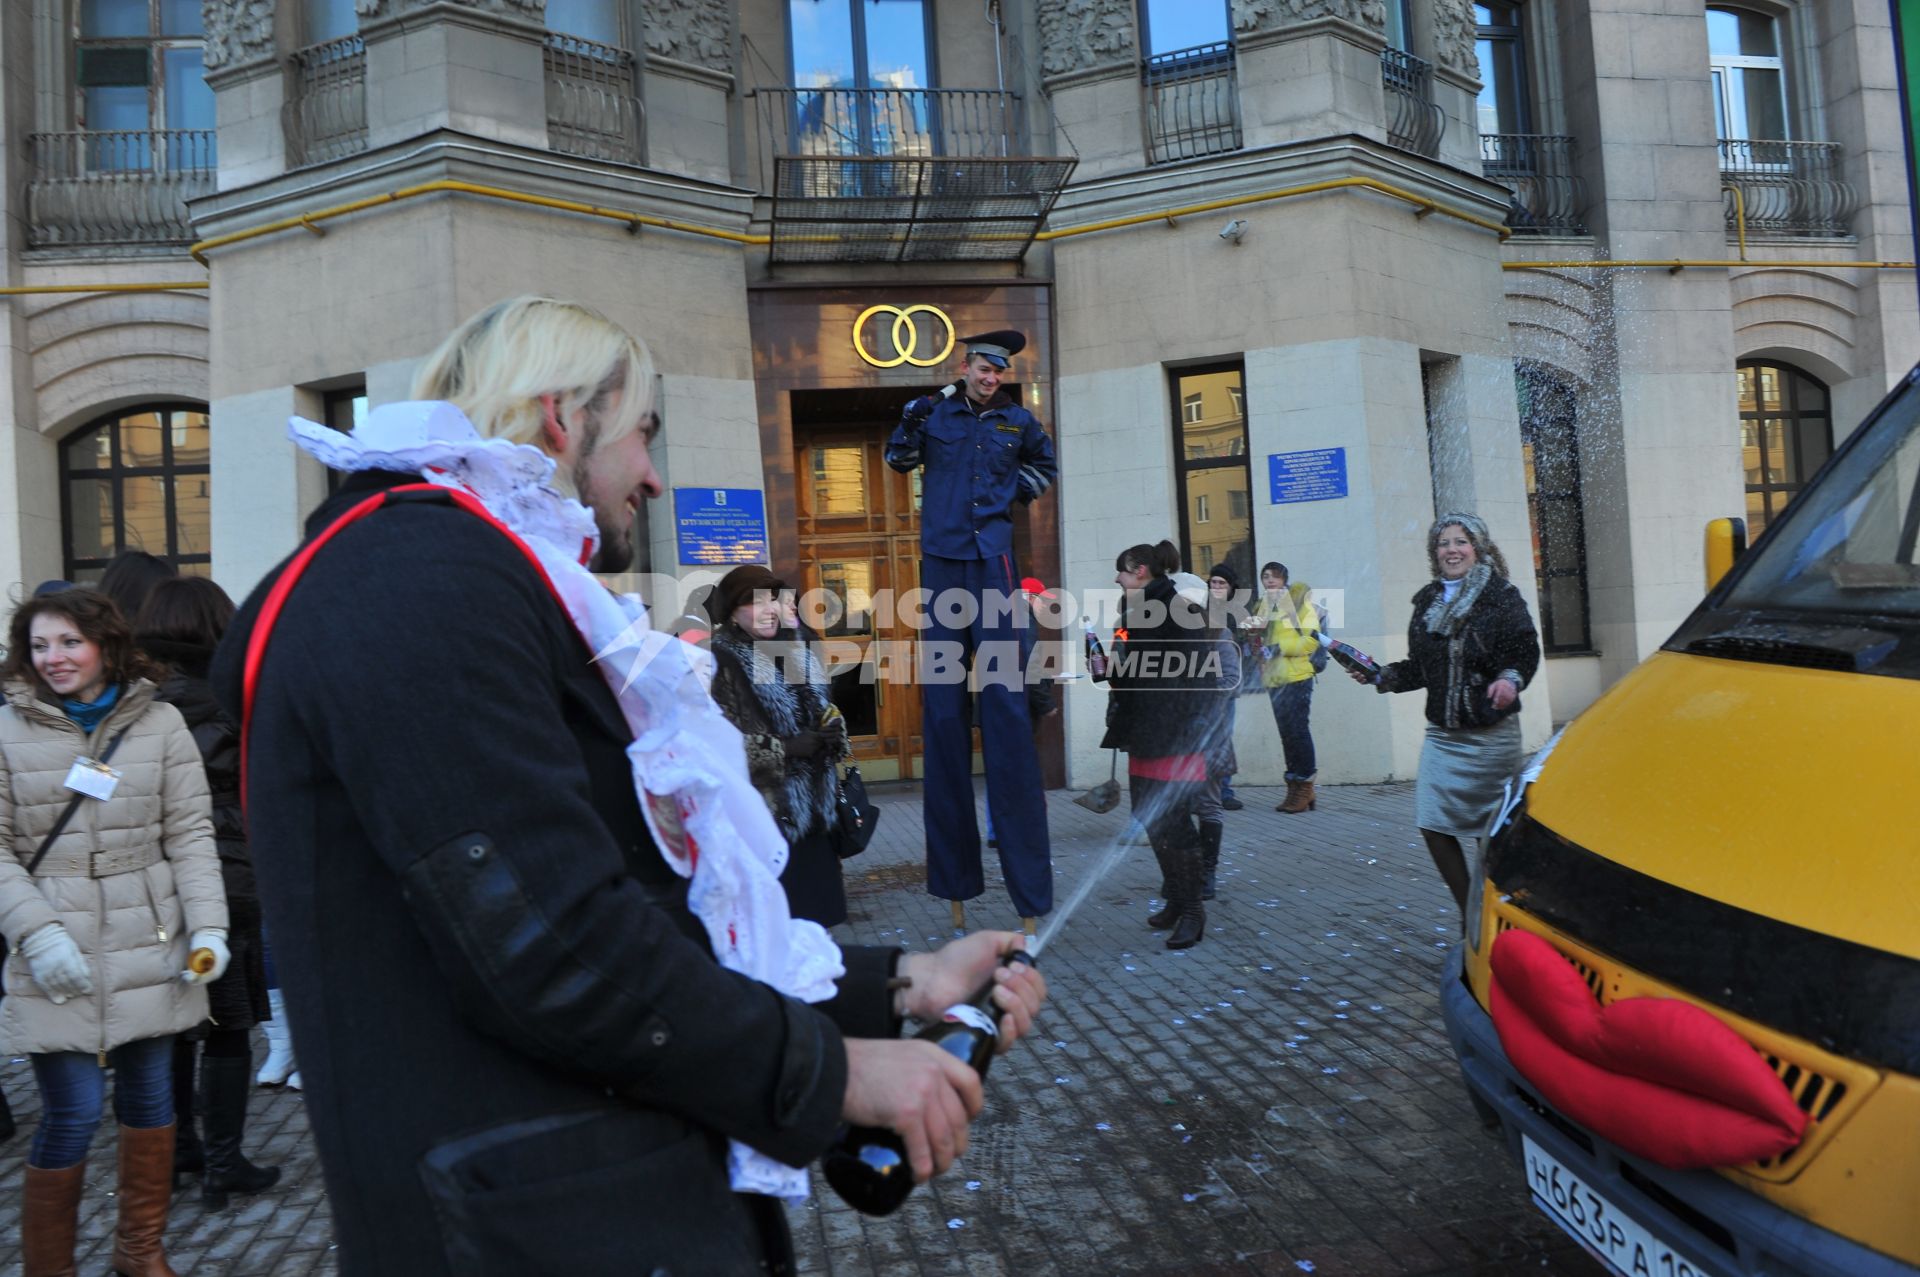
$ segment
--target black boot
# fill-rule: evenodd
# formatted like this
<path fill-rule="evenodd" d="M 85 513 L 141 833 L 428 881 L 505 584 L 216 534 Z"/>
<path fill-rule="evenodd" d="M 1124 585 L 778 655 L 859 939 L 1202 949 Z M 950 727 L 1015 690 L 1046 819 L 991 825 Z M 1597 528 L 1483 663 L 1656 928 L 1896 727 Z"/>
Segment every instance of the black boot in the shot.
<path fill-rule="evenodd" d="M 174 1039 L 172 1066 L 172 1085 L 176 1130 L 173 1159 L 174 1187 L 178 1187 L 180 1176 L 200 1173 L 204 1168 L 204 1153 L 196 1122 L 196 1083 L 195 1066 L 199 1045 L 182 1035 Z"/>
<path fill-rule="evenodd" d="M 1174 890 L 1173 885 L 1177 880 L 1177 875 L 1169 859 L 1164 840 L 1154 837 L 1152 845 L 1162 876 L 1160 896 L 1164 902 L 1162 908 L 1148 917 L 1147 924 L 1150 930 L 1161 930 L 1171 926 L 1178 915 L 1178 910 L 1173 902 Z"/>
<path fill-rule="evenodd" d="M 273 1186 L 280 1178 L 279 1168 L 253 1166 L 241 1153 L 252 1062 L 246 1057 L 205 1057 L 201 1060 L 206 1169 L 203 1184 L 203 1202 L 208 1210 L 224 1210 L 230 1193 L 254 1193 Z"/>
<path fill-rule="evenodd" d="M 5 1096 L 4 1092 L 0 1092 L 0 1143 L 9 1140 L 16 1132 L 16 1123 L 9 1104 Z"/>
<path fill-rule="evenodd" d="M 1204 901 L 1216 899 L 1217 871 L 1223 833 L 1223 823 L 1216 821 L 1209 821 L 1199 824 L 1203 874 L 1199 898 Z"/>
<path fill-rule="evenodd" d="M 1204 934 L 1206 917 L 1200 898 L 1203 876 L 1199 840 L 1191 824 L 1183 822 L 1184 827 L 1179 831 L 1178 845 L 1170 850 L 1173 872 L 1169 874 L 1174 893 L 1173 910 L 1177 911 L 1173 930 L 1165 942 L 1167 948 L 1173 950 L 1189 948 L 1200 941 Z"/>

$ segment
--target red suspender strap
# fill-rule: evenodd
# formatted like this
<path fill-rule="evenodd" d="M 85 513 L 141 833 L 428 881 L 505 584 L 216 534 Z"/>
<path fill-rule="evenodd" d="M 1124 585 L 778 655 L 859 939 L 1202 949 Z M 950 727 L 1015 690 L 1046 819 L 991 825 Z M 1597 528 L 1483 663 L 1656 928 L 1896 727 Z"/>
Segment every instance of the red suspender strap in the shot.
<path fill-rule="evenodd" d="M 564 613 L 565 603 L 535 552 L 470 493 L 432 483 L 398 485 L 375 494 L 353 506 L 308 543 L 289 562 L 266 596 L 249 638 L 243 666 L 243 706 L 240 749 L 241 794 L 243 810 L 248 800 L 247 776 L 251 718 L 259 674 L 268 640 L 288 597 L 316 554 L 345 528 L 379 510 L 403 500 L 445 501 L 488 523 L 509 540 L 524 555 Z"/>

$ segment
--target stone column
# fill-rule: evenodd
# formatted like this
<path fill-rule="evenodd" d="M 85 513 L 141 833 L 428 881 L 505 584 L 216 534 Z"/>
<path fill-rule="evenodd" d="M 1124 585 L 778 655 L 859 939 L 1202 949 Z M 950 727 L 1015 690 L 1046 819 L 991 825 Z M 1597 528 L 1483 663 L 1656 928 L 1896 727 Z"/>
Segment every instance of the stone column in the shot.
<path fill-rule="evenodd" d="M 1702 594 L 1701 535 L 1706 519 L 1744 511 L 1727 271 L 1606 271 L 1596 284 L 1612 300 L 1612 359 L 1594 377 L 1609 383 L 1617 411 L 1582 415 L 1581 455 L 1594 641 L 1602 654 L 1605 681 L 1617 680 L 1664 641 Z M 1678 11 L 1658 0 L 1573 0 L 1561 11 L 1570 131 L 1578 140 L 1578 163 L 1595 198 L 1591 228 L 1615 259 L 1673 258 L 1723 260 L 1730 256 L 1720 186 L 1705 26 L 1697 5 Z"/>
<path fill-rule="evenodd" d="M 1383 0 L 1231 0 L 1231 13 L 1238 66 L 1244 143 L 1248 149 L 1304 140 L 1352 134 L 1384 142 L 1387 136 L 1380 53 L 1384 45 L 1385 13 Z"/>
<path fill-rule="evenodd" d="M 648 166 L 720 183 L 732 182 L 729 106 L 735 86 L 733 5 L 724 0 L 643 0 L 643 24 L 645 124 Z"/>
<path fill-rule="evenodd" d="M 1142 53 L 1139 46 L 1134 0 L 1038 0 L 1042 86 L 1050 101 L 1059 137 L 1056 152 L 1080 156 L 1075 178 L 1082 182 L 1110 173 L 1137 170 L 1145 164 L 1145 113 L 1139 69 Z"/>
<path fill-rule="evenodd" d="M 215 398 L 210 406 L 211 434 L 216 442 L 211 455 L 211 534 L 213 558 L 223 587 L 236 598 L 243 598 L 263 576 L 300 543 L 305 516 L 326 496 L 325 470 L 291 445 L 286 436 L 286 422 L 291 415 L 317 416 L 318 396 L 303 395 L 290 385 L 252 392 Z M 218 348 L 221 329 L 216 321 L 215 344 Z"/>
<path fill-rule="evenodd" d="M 1433 95 L 1446 120 L 1437 157 L 1444 163 L 1476 173 L 1480 171 L 1481 161 L 1477 129 L 1477 98 L 1482 86 L 1478 77 L 1475 23 L 1470 0 L 1427 0 L 1434 75 Z"/>
<path fill-rule="evenodd" d="M 205 34 L 203 54 L 207 82 L 215 95 L 217 140 L 217 188 L 223 190 L 244 186 L 279 175 L 287 167 L 285 132 L 282 117 L 285 100 L 285 77 L 280 56 L 286 46 L 278 36 L 280 0 L 201 0 Z"/>
<path fill-rule="evenodd" d="M 535 148 L 546 148 L 545 0 L 357 0 L 366 52 L 365 74 L 368 145 L 372 149 L 443 129 Z"/>

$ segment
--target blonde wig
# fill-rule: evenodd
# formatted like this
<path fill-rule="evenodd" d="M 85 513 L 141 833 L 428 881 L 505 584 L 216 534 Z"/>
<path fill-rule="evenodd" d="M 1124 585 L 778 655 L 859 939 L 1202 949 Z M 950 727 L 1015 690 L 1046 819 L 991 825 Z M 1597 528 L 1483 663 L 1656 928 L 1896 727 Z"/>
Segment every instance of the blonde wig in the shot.
<path fill-rule="evenodd" d="M 654 368 L 647 346 L 595 311 L 577 303 L 533 296 L 521 296 L 496 303 L 466 320 L 427 359 L 413 381 L 413 398 L 451 401 L 461 409 L 482 435 L 542 447 L 543 395 L 552 395 L 561 418 L 583 405 L 597 426 L 598 444 L 612 443 L 637 430 L 653 413 Z M 616 412 L 609 414 L 606 407 L 616 392 L 623 392 Z"/>
<path fill-rule="evenodd" d="M 1432 574 L 1437 580 L 1441 575 L 1437 550 L 1438 541 L 1444 529 L 1450 526 L 1460 526 L 1475 549 L 1476 561 L 1486 563 L 1497 577 L 1506 578 L 1509 574 L 1504 557 L 1492 539 L 1484 520 L 1475 515 L 1463 513 L 1447 513 L 1431 525 L 1427 537 L 1427 550 Z"/>

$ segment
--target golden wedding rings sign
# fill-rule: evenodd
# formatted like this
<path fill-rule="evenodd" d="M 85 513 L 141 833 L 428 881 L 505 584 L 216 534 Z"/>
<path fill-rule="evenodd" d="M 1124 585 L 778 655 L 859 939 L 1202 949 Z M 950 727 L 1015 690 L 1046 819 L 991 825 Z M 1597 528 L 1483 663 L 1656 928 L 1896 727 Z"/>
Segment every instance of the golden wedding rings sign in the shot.
<path fill-rule="evenodd" d="M 934 305 L 918 304 L 903 308 L 883 304 L 868 307 L 854 320 L 852 336 L 854 348 L 863 361 L 877 368 L 893 368 L 905 363 L 924 368 L 939 365 L 949 357 L 956 343 L 956 330 L 949 316 Z M 869 319 L 892 315 L 889 338 L 895 353 L 891 358 L 883 358 L 870 351 L 864 340 Z M 919 354 L 921 331 L 914 319 L 915 314 L 927 314 L 936 318 L 945 331 L 945 342 L 931 356 L 923 357 Z"/>

